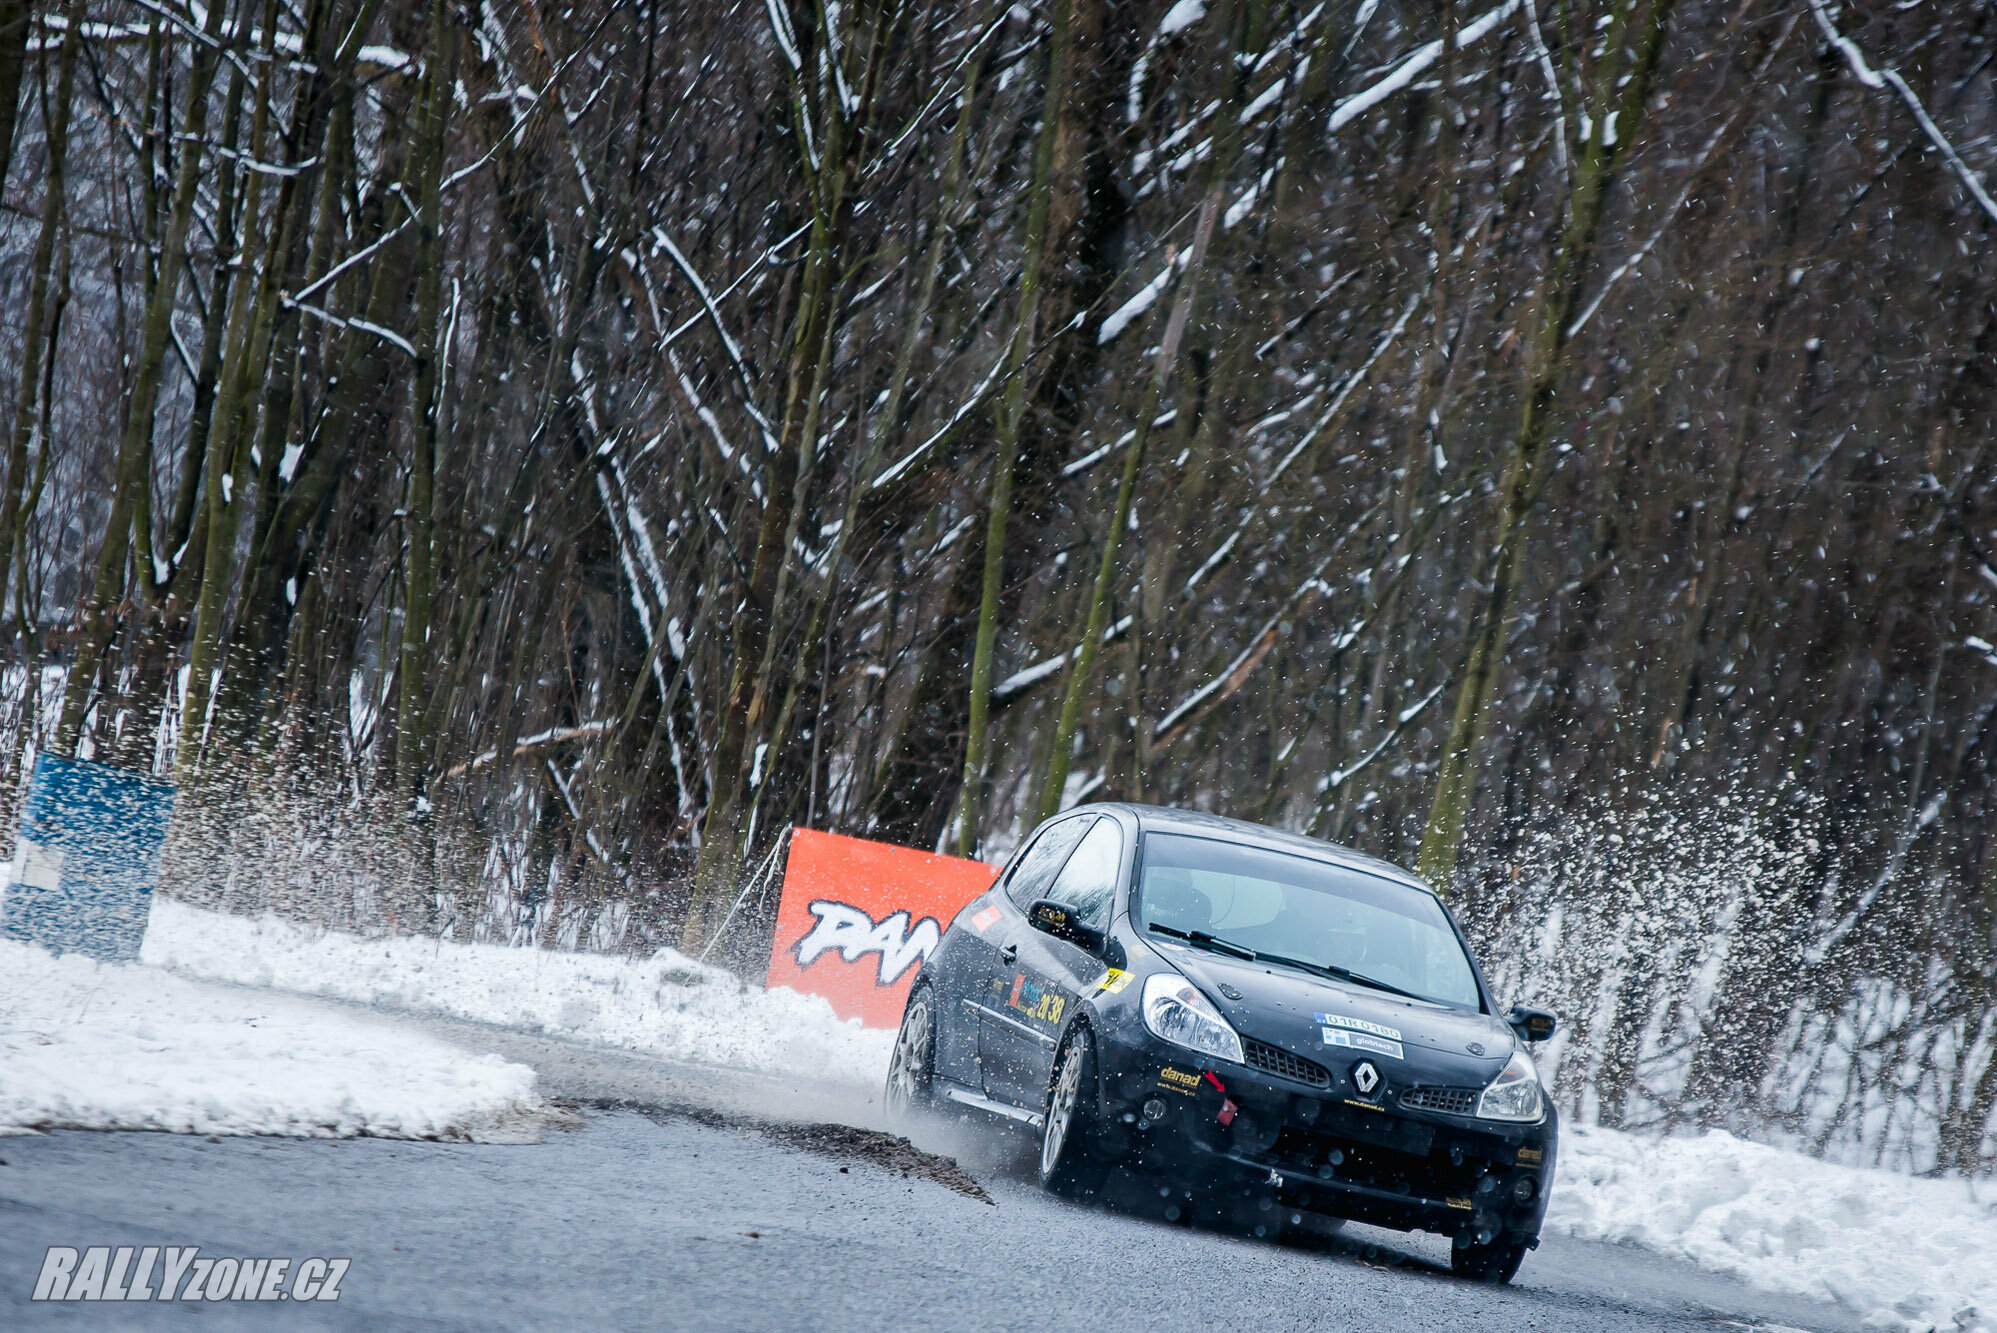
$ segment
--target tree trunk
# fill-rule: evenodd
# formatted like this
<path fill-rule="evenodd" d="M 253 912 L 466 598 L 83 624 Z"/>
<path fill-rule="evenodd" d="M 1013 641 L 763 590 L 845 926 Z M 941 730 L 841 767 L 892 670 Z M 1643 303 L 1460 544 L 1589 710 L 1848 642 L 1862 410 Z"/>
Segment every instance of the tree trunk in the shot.
<path fill-rule="evenodd" d="M 1443 893 L 1450 889 L 1475 781 L 1475 766 L 1491 710 L 1535 503 L 1544 480 L 1540 465 L 1563 385 L 1571 318 L 1594 253 L 1596 234 L 1621 163 L 1642 125 L 1676 0 L 1656 0 L 1628 66 L 1630 74 L 1617 101 L 1611 80 L 1619 61 L 1602 60 L 1594 116 L 1571 190 L 1568 209 L 1544 291 L 1521 413 L 1501 489 L 1488 593 L 1483 597 L 1466 655 L 1452 721 L 1438 763 L 1436 785 L 1417 860 L 1418 871 Z M 1607 38 L 1609 51 L 1621 50 L 1628 14 L 1619 10 Z M 1605 123 L 1618 126 L 1615 143 L 1605 143 Z"/>
<path fill-rule="evenodd" d="M 47 162 L 43 215 L 34 255 L 23 335 L 23 357 L 17 381 L 15 416 L 8 449 L 5 496 L 0 499 L 0 605 L 5 603 L 14 554 L 25 522 L 22 504 L 30 451 L 38 420 L 38 398 L 44 378 L 44 358 L 53 365 L 48 313 L 49 284 L 58 234 L 63 226 L 66 203 L 67 148 L 76 65 L 83 41 L 77 29 L 82 13 L 81 0 L 71 0 L 65 11 L 66 28 L 59 55 L 54 100 L 48 103 L 45 77 L 43 83 Z M 25 624 L 17 624 L 17 632 L 25 631 Z"/>
<path fill-rule="evenodd" d="M 72 659 L 56 741 L 58 751 L 74 754 L 101 660 L 116 627 L 128 556 L 136 559 L 136 586 L 147 606 L 154 602 L 157 584 L 149 509 L 154 418 L 204 152 L 209 95 L 216 63 L 216 43 L 228 5 L 218 1 L 210 6 L 202 38 L 193 45 L 183 137 L 174 189 L 119 448 L 116 486 L 81 633 Z"/>

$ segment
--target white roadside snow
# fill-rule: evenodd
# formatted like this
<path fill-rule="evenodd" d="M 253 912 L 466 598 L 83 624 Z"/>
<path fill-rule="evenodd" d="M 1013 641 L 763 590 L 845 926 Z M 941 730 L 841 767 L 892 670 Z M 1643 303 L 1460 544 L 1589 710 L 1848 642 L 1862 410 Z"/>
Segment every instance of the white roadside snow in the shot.
<path fill-rule="evenodd" d="M 783 989 L 767 993 L 670 950 L 639 959 L 407 938 L 374 938 L 216 913 L 156 898 L 142 956 L 149 967 L 113 967 L 0 941 L 0 1125 L 81 1125 L 218 1132 L 503 1138 L 537 1117 L 532 1072 L 492 1056 L 470 1056 L 431 1036 L 248 985 L 486 1022 L 700 1063 L 854 1086 L 877 1086 L 888 1060 L 894 1034 L 838 1019 L 823 999 Z M 1836 1303 L 1878 1329 L 1997 1332 L 1997 1183 L 1925 1179 L 1834 1164 L 1719 1133 L 1655 1140 L 1572 1123 L 1564 1127 L 1548 1231 L 1638 1246 L 1780 1293 Z"/>
<path fill-rule="evenodd" d="M 359 1136 L 511 1142 L 536 1140 L 545 1121 L 532 1070 L 493 1055 L 475 1054 L 395 1023 L 288 996 L 203 984 L 139 965 L 104 964 L 76 953 L 57 957 L 32 944 L 0 939 L 0 1133 L 59 1128 L 150 1130 L 219 1135 Z"/>
<path fill-rule="evenodd" d="M 1997 1331 L 1997 1182 L 1915 1178 L 1889 1171 L 1842 1166 L 1721 1133 L 1657 1140 L 1571 1123 L 1563 1127 L 1547 1229 L 1589 1239 L 1633 1243 L 1775 1292 L 1834 1302 L 1877 1329 Z"/>
<path fill-rule="evenodd" d="M 668 950 L 639 958 L 402 937 L 367 937 L 300 926 L 268 916 L 255 919 L 217 913 L 156 896 L 142 953 L 144 961 L 188 975 L 455 1017 L 655 1054 L 676 1060 L 799 1077 L 823 1083 L 876 1087 L 885 1074 L 894 1034 L 838 1019 L 826 1000 L 785 989 L 766 992 L 747 985 L 731 973 Z"/>

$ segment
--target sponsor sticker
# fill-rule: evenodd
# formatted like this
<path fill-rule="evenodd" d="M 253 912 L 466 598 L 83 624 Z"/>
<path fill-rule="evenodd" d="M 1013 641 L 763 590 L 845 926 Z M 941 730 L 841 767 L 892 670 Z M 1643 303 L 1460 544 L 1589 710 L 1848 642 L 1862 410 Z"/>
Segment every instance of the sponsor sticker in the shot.
<path fill-rule="evenodd" d="M 1125 970 L 1109 966 L 1102 978 L 1096 983 L 1096 994 L 1117 994 L 1128 987 L 1132 979 L 1132 974 Z"/>
<path fill-rule="evenodd" d="M 199 1247 L 48 1246 L 30 1298 L 34 1302 L 77 1301 L 335 1302 L 340 1298 L 340 1285 L 352 1263 L 351 1258 L 219 1257 L 201 1255 Z"/>
<path fill-rule="evenodd" d="M 1158 1086 L 1189 1096 L 1193 1096 L 1202 1082 L 1199 1075 L 1169 1066 L 1160 1069 Z"/>
<path fill-rule="evenodd" d="M 1384 1112 L 1383 1105 L 1350 1098 L 1343 1098 L 1344 1104 L 1373 1112 Z"/>
<path fill-rule="evenodd" d="M 1524 1164 L 1536 1164 L 1542 1162 L 1543 1156 L 1541 1149 L 1520 1147 L 1516 1153 L 1516 1162 Z"/>
<path fill-rule="evenodd" d="M 1322 1013 L 1318 1013 L 1314 1017 L 1319 1024 L 1369 1033 L 1382 1038 L 1398 1041 L 1402 1039 L 1402 1034 L 1399 1029 L 1341 1015 Z"/>
<path fill-rule="evenodd" d="M 1323 1028 L 1321 1032 L 1325 1044 L 1359 1050 L 1363 1050 L 1397 1059 L 1404 1059 L 1403 1046 L 1397 1041 L 1384 1039 L 1363 1033 L 1351 1032 L 1333 1028 Z"/>
<path fill-rule="evenodd" d="M 1002 914 L 1000 909 L 995 905 L 989 905 L 970 918 L 970 924 L 978 933 L 982 934 L 1001 919 Z"/>
<path fill-rule="evenodd" d="M 1472 1201 L 1468 1198 L 1445 1198 L 1445 1204 L 1452 1209 L 1470 1211 L 1473 1207 Z"/>
<path fill-rule="evenodd" d="M 1058 1024 L 1065 1009 L 1065 998 L 1053 989 L 1029 978 L 1024 972 L 1016 974 L 1004 1002 L 1006 1007 L 1028 1018 Z M 994 985 L 1004 988 L 1003 979 L 996 979 Z"/>

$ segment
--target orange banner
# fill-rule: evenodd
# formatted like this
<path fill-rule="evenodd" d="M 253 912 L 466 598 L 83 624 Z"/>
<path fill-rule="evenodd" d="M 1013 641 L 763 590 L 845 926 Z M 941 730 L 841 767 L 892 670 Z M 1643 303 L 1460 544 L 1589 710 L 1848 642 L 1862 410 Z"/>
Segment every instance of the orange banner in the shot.
<path fill-rule="evenodd" d="M 826 997 L 841 1018 L 856 1018 L 869 1027 L 897 1028 L 912 981 L 959 910 L 990 887 L 1000 868 L 982 862 L 926 853 L 898 846 L 800 828 L 792 830 L 766 988 L 786 987 Z"/>

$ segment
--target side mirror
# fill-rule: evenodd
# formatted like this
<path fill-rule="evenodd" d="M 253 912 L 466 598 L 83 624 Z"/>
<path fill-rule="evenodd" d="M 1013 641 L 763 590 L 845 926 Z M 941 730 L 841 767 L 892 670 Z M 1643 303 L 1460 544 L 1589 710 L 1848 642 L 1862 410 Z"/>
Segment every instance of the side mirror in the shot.
<path fill-rule="evenodd" d="M 1507 1021 L 1523 1041 L 1534 1043 L 1546 1040 L 1551 1037 L 1557 1025 L 1556 1017 L 1550 1012 L 1515 1004 L 1508 1013 Z"/>
<path fill-rule="evenodd" d="M 1038 899 L 1031 904 L 1027 913 L 1029 922 L 1034 929 L 1091 950 L 1098 948 L 1102 942 L 1102 934 L 1082 922 L 1078 912 L 1072 905 L 1048 899 Z"/>

